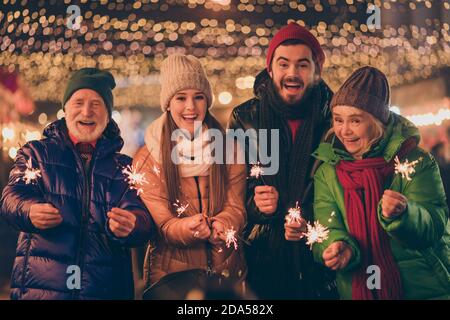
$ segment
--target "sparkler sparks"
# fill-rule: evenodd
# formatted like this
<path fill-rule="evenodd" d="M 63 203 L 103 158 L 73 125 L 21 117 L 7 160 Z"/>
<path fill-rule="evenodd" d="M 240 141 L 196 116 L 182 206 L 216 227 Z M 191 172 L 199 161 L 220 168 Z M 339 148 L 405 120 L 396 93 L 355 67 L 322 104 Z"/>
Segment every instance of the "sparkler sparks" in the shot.
<path fill-rule="evenodd" d="M 300 218 L 301 220 L 301 209 L 298 204 L 298 200 L 295 207 L 291 208 L 288 210 L 288 214 L 285 219 L 290 224 L 294 223 L 294 222 L 299 224 L 301 223 Z"/>
<path fill-rule="evenodd" d="M 183 206 L 179 200 L 176 200 L 175 204 L 174 202 L 174 206 L 178 209 L 176 209 L 177 215 L 178 218 L 185 213 L 186 209 L 188 208 L 189 204 L 184 205 Z"/>
<path fill-rule="evenodd" d="M 315 221 L 313 225 L 309 224 L 307 226 L 307 230 L 308 230 L 304 235 L 306 236 L 307 240 L 306 244 L 310 246 L 311 250 L 314 243 L 321 243 L 328 238 L 329 230 L 325 227 L 318 222 L 320 221 Z"/>
<path fill-rule="evenodd" d="M 145 173 L 137 172 L 138 163 L 136 163 L 136 166 L 130 165 L 129 165 L 122 170 L 122 173 L 126 175 L 125 181 L 127 181 L 130 186 L 130 190 L 137 190 L 137 195 L 139 195 L 144 192 L 143 191 L 142 187 L 144 184 L 148 184 L 148 182 L 145 177 Z"/>
<path fill-rule="evenodd" d="M 152 170 L 158 177 L 160 174 L 160 170 L 155 164 L 152 169 Z"/>
<path fill-rule="evenodd" d="M 395 173 L 397 174 L 401 174 L 402 178 L 404 178 L 408 181 L 410 181 L 413 179 L 409 176 L 415 172 L 414 166 L 423 158 L 419 158 L 418 160 L 413 161 L 409 163 L 407 158 L 405 162 L 401 163 L 397 155 L 394 160 L 395 160 Z"/>
<path fill-rule="evenodd" d="M 26 167 L 25 171 L 17 171 L 14 173 L 23 175 L 16 179 L 16 182 L 20 181 L 18 180 L 22 180 L 26 183 L 24 184 L 28 184 L 32 183 L 33 184 L 37 182 L 37 179 L 41 177 L 41 171 L 32 167 L 32 162 L 30 157 L 26 163 Z"/>
<path fill-rule="evenodd" d="M 257 179 L 263 175 L 264 173 L 264 171 L 259 162 L 257 163 L 252 165 L 250 172 L 250 176 L 253 177 Z"/>
<path fill-rule="evenodd" d="M 237 250 L 238 246 L 236 235 L 236 230 L 234 230 L 234 227 L 230 227 L 232 228 L 226 230 L 225 232 L 226 242 L 226 247 L 229 248 L 230 248 L 231 245 L 233 245 L 235 250 Z"/>

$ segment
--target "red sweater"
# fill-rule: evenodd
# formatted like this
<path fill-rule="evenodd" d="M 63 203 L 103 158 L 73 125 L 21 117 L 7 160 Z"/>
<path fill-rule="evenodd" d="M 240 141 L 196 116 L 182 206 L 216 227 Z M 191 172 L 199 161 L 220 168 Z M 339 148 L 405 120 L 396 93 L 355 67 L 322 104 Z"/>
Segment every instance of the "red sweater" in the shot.
<path fill-rule="evenodd" d="M 289 119 L 287 120 L 292 134 L 292 140 L 294 144 L 295 140 L 296 134 L 302 122 L 302 119 Z"/>

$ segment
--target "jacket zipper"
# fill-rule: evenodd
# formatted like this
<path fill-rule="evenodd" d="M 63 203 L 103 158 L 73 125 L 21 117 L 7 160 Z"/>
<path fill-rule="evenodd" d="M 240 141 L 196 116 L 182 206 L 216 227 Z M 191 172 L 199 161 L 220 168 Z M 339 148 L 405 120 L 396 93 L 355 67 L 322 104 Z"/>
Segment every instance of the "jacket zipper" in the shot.
<path fill-rule="evenodd" d="M 207 266 L 207 273 L 210 274 L 212 273 L 212 259 L 210 247 L 209 242 L 207 242 L 206 245 Z M 197 195 L 199 202 L 199 210 L 201 214 L 203 211 L 202 200 L 200 188 L 199 183 L 199 179 L 196 175 L 194 178 L 196 183 L 197 191 Z"/>
<path fill-rule="evenodd" d="M 26 269 L 28 263 L 29 253 L 31 245 L 31 239 L 32 235 L 30 232 L 28 239 L 28 243 L 26 251 L 24 258 L 23 268 L 22 273 L 21 294 L 22 295 L 24 294 L 25 288 Z"/>
<path fill-rule="evenodd" d="M 82 212 L 80 233 L 78 245 L 77 249 L 76 264 L 80 269 L 80 285 L 82 279 L 84 259 L 84 253 L 83 251 L 85 243 L 85 237 L 87 224 L 89 216 L 89 205 L 90 199 L 88 187 L 89 187 L 89 179 L 93 162 L 94 154 L 93 154 L 86 172 L 86 169 L 82 159 L 79 157 L 81 161 L 82 165 L 83 179 L 83 191 Z M 81 288 L 73 291 L 73 299 L 78 301 L 81 289 Z"/>

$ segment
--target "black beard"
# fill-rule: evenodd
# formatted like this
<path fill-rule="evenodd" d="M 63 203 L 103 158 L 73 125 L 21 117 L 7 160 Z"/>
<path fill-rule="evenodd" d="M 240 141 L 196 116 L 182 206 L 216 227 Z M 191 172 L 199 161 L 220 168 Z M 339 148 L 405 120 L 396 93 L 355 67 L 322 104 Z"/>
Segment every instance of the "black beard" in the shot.
<path fill-rule="evenodd" d="M 311 94 L 313 90 L 312 91 L 313 86 L 312 85 L 308 85 L 310 86 L 307 86 L 304 93 L 300 99 L 293 101 L 287 101 L 280 95 L 278 90 L 277 89 L 276 93 L 279 99 L 285 103 L 287 105 L 292 107 L 301 104 L 304 100 L 308 99 Z"/>

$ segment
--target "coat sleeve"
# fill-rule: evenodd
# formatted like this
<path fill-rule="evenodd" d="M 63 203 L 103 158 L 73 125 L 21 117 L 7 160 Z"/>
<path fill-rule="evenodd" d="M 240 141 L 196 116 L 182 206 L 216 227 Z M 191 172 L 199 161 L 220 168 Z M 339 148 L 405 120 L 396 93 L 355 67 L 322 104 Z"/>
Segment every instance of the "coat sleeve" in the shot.
<path fill-rule="evenodd" d="M 347 271 L 352 269 L 360 263 L 360 250 L 358 245 L 354 238 L 349 233 L 344 221 L 343 214 L 339 209 L 335 199 L 337 190 L 332 189 L 327 181 L 338 178 L 337 177 L 334 170 L 324 170 L 327 165 L 330 169 L 331 166 L 327 164 L 322 164 L 318 169 L 314 177 L 314 220 L 319 222 L 323 226 L 328 228 L 329 232 L 328 238 L 321 243 L 315 243 L 313 246 L 313 254 L 316 261 L 320 263 L 324 264 L 322 256 L 324 251 L 333 243 L 339 241 L 344 241 L 352 248 L 352 257 L 348 264 L 342 271 Z M 332 173 L 335 177 L 331 176 Z"/>
<path fill-rule="evenodd" d="M 155 225 L 151 216 L 143 202 L 137 195 L 136 190 L 131 190 L 128 186 L 128 184 L 124 182 L 123 187 L 126 191 L 121 201 L 118 205 L 119 208 L 129 211 L 134 214 L 136 218 L 135 227 L 131 233 L 127 237 L 121 238 L 116 237 L 109 228 L 109 219 L 107 219 L 106 228 L 107 233 L 114 242 L 127 247 L 138 247 L 146 244 L 147 242 L 156 231 Z"/>
<path fill-rule="evenodd" d="M 245 191 L 246 196 L 245 201 L 248 221 L 253 224 L 270 224 L 274 220 L 278 213 L 278 212 L 273 213 L 275 214 L 267 215 L 261 212 L 257 207 L 254 200 L 255 188 L 259 183 L 254 179 L 248 179 Z M 238 112 L 234 109 L 230 117 L 228 125 L 229 129 L 237 130 L 239 129 L 246 130 L 240 121 Z M 239 146 L 244 150 L 246 154 L 247 172 L 246 172 L 249 177 L 250 165 L 248 162 L 248 154 L 249 148 L 247 144 L 244 146 Z"/>
<path fill-rule="evenodd" d="M 408 181 L 399 175 L 396 175 L 391 185 L 391 189 L 402 193 L 407 199 L 407 208 L 405 212 L 399 216 L 394 218 L 387 218 L 382 215 L 381 204 L 381 200 L 378 206 L 378 217 L 381 225 L 389 235 L 407 247 L 414 249 L 424 249 L 434 245 L 444 234 L 448 219 L 449 212 L 447 207 L 445 194 L 437 163 L 429 154 L 421 152 L 421 159 L 415 168 L 416 172 L 411 177 L 411 181 Z M 409 161 L 420 158 L 418 155 L 413 155 Z"/>
<path fill-rule="evenodd" d="M 133 161 L 134 165 L 138 163 L 143 164 L 141 169 L 149 183 L 143 186 L 143 192 L 140 196 L 145 205 L 149 211 L 156 225 L 158 232 L 165 241 L 171 245 L 179 247 L 187 247 L 200 240 L 196 238 L 189 232 L 187 232 L 183 226 L 183 218 L 179 218 L 173 214 L 169 208 L 169 202 L 166 189 L 161 177 L 162 172 L 161 168 L 152 157 L 145 146 L 137 153 Z"/>
<path fill-rule="evenodd" d="M 29 144 L 25 144 L 18 152 L 11 170 L 8 183 L 4 189 L 2 195 L 0 202 L 0 216 L 9 224 L 19 231 L 29 233 L 38 233 L 41 231 L 33 225 L 29 216 L 31 205 L 45 202 L 42 192 L 42 179 L 38 178 L 34 183 L 27 184 L 21 179 L 26 168 L 26 163 L 30 158 L 34 169 L 38 169 L 38 163 L 35 155 Z"/>

